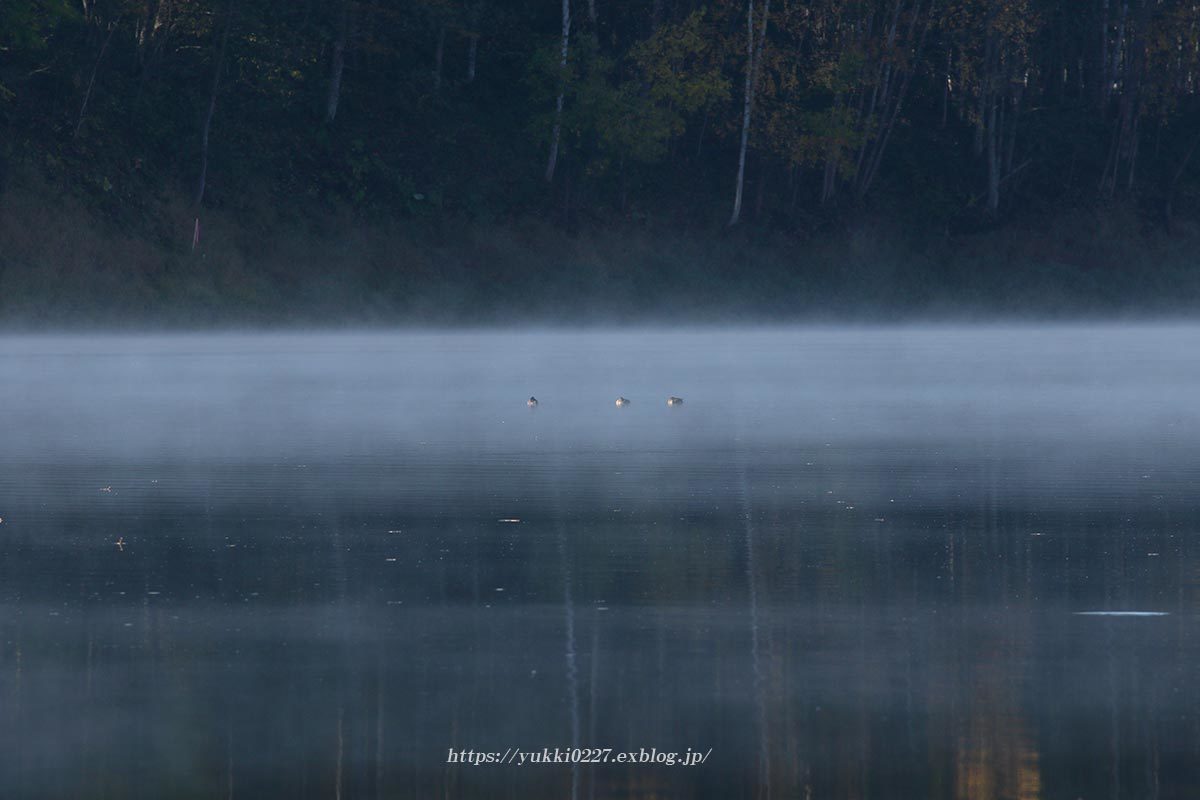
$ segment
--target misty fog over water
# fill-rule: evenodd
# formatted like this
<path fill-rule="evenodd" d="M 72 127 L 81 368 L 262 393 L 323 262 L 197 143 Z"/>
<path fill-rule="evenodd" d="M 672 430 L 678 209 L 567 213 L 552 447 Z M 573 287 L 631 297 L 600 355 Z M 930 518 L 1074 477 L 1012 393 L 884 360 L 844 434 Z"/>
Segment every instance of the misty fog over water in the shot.
<path fill-rule="evenodd" d="M 1200 327 L 1185 325 L 995 326 L 3 337 L 0 349 L 0 797 L 431 797 L 1191 797 L 1200 792 L 1197 603 L 1199 599 Z M 704 766 L 447 765 L 448 749 L 503 750 L 578 747 L 713 751 Z M 1160 616 L 1082 615 L 1151 610 Z"/>

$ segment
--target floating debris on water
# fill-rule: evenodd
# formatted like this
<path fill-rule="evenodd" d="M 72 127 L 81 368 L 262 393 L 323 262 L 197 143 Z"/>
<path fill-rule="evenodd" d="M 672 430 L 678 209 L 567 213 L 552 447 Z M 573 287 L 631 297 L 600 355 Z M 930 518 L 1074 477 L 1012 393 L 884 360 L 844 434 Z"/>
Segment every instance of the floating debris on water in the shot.
<path fill-rule="evenodd" d="M 101 487 L 99 491 L 103 493 L 112 493 L 113 489 L 110 485 L 108 486 Z"/>
<path fill-rule="evenodd" d="M 392 530 L 388 530 L 387 533 L 390 534 L 399 534 L 403 533 L 403 530 L 399 529 L 396 529 Z"/>
<path fill-rule="evenodd" d="M 126 543 L 122 535 L 116 540 L 115 545 L 119 550 L 119 551 L 123 552 L 125 547 Z"/>
<path fill-rule="evenodd" d="M 616 407 L 622 407 L 630 405 L 631 401 L 627 399 L 620 395 L 615 402 Z"/>
<path fill-rule="evenodd" d="M 667 399 L 667 406 L 678 406 L 683 404 L 682 398 L 675 396 L 669 396 Z"/>
<path fill-rule="evenodd" d="M 535 408 L 538 406 L 539 402 L 536 397 L 532 396 L 527 400 L 527 406 L 531 408 Z"/>
<path fill-rule="evenodd" d="M 522 521 L 518 518 L 502 518 L 497 520 L 498 522 L 503 523 L 511 523 L 509 524 L 518 523 Z"/>
<path fill-rule="evenodd" d="M 1137 611 L 1130 610 L 1126 611 L 1088 611 L 1074 612 L 1074 615 L 1081 616 L 1101 616 L 1124 617 L 1154 617 L 1167 616 L 1171 612 L 1155 611 Z"/>

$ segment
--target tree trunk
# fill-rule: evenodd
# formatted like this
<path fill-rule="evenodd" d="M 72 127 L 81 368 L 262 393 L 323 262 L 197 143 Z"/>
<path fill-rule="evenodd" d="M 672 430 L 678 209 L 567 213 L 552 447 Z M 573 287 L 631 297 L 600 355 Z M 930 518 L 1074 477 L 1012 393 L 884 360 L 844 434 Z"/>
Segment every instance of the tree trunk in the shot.
<path fill-rule="evenodd" d="M 1121 69 L 1129 4 L 1127 2 L 1122 4 L 1115 45 L 1111 55 L 1111 65 L 1107 68 L 1106 89 L 1106 98 L 1116 82 Z"/>
<path fill-rule="evenodd" d="M 740 142 L 734 204 L 729 226 L 739 224 L 744 183 L 745 161 L 751 117 L 753 80 L 754 32 L 754 0 L 747 0 L 747 62 L 745 70 L 745 80 L 742 127 Z"/>
<path fill-rule="evenodd" d="M 994 95 L 988 105 L 986 132 L 988 177 L 987 210 L 989 216 L 993 216 L 997 213 L 999 204 L 999 172 L 1000 168 L 998 152 L 997 133 L 998 121 L 997 102 Z"/>
<path fill-rule="evenodd" d="M 234 12 L 234 0 L 230 0 L 226 9 L 226 17 L 214 68 L 209 101 L 202 128 L 200 158 L 200 168 L 194 204 L 198 207 L 202 204 L 206 188 L 209 143 L 212 120 L 214 115 L 222 71 L 223 69 Z"/>
<path fill-rule="evenodd" d="M 349 26 L 349 7 L 348 0 L 344 0 L 341 11 L 338 35 L 333 47 L 332 67 L 326 112 L 326 123 L 332 123 L 335 119 L 339 103 Z"/>
<path fill-rule="evenodd" d="M 881 113 L 882 129 L 875 139 L 865 173 L 860 175 L 857 190 L 860 201 L 868 193 L 877 175 L 892 132 L 907 94 L 916 67 L 911 67 L 904 72 L 898 88 L 892 95 L 892 103 L 890 111 L 885 103 Z M 936 2 L 932 2 L 926 12 L 926 21 L 916 42 L 912 45 L 918 19 L 920 15 L 920 1 L 914 5 L 906 41 L 907 45 L 914 48 L 913 59 L 914 64 L 920 61 L 926 38 L 935 14 Z"/>
<path fill-rule="evenodd" d="M 1132 23 L 1127 57 L 1121 58 L 1126 31 L 1127 3 L 1123 5 L 1121 22 L 1118 29 L 1117 51 L 1113 55 L 1113 64 L 1122 64 L 1117 120 L 1115 125 L 1109 154 L 1101 181 L 1101 195 L 1107 198 L 1114 196 L 1118 183 L 1118 175 L 1123 165 L 1127 171 L 1126 187 L 1132 188 L 1134 182 L 1136 161 L 1138 152 L 1139 120 L 1141 113 L 1141 88 L 1145 65 L 1145 34 L 1152 8 L 1157 4 L 1145 0 L 1140 5 L 1136 16 Z"/>
<path fill-rule="evenodd" d="M 146 48 L 152 37 L 158 13 L 158 0 L 146 0 L 144 13 L 139 21 L 136 37 L 138 48 L 139 61 L 144 59 Z"/>
<path fill-rule="evenodd" d="M 88 85 L 86 90 L 73 134 L 73 138 L 78 137 L 83 123 L 93 90 L 99 69 L 117 26 L 117 22 L 111 22 L 109 26 L 108 33 L 103 43 L 92 71 Z"/>
<path fill-rule="evenodd" d="M 764 164 L 760 168 L 760 175 L 756 189 L 756 195 L 754 213 L 755 219 L 761 219 L 765 198 L 765 193 L 767 178 L 767 171 Z M 765 161 L 765 159 L 760 159 L 760 161 Z"/>
<path fill-rule="evenodd" d="M 1200 134 L 1193 140 L 1184 156 L 1176 169 L 1168 186 L 1164 211 L 1165 225 L 1168 233 L 1172 233 L 1173 213 L 1173 201 L 1176 190 L 1185 172 L 1188 165 L 1200 143 Z"/>
<path fill-rule="evenodd" d="M 483 2 L 472 2 L 468 5 L 467 16 L 467 56 L 465 82 L 469 84 L 475 80 L 477 71 L 477 59 L 478 47 L 482 28 L 481 21 L 483 13 Z"/>
<path fill-rule="evenodd" d="M 940 125 L 941 129 L 945 129 L 948 121 L 948 115 L 949 97 L 951 89 L 951 71 L 952 67 L 951 52 L 948 48 L 946 58 L 946 64 L 942 97 L 941 116 L 941 120 Z"/>
<path fill-rule="evenodd" d="M 435 54 L 435 65 L 433 79 L 433 88 L 434 94 L 439 94 L 442 81 L 444 48 L 446 32 L 446 26 L 442 25 L 439 30 Z"/>
<path fill-rule="evenodd" d="M 597 24 L 597 13 L 595 0 L 588 0 L 588 7 L 589 19 L 594 29 Z"/>
<path fill-rule="evenodd" d="M 754 0 L 747 0 L 747 59 L 743 111 L 742 129 L 740 141 L 734 206 L 729 225 L 733 226 L 739 224 L 743 197 L 746 155 L 751 124 L 758 69 L 760 63 L 767 30 L 770 0 L 765 0 L 760 35 L 756 38 L 754 23 Z"/>
<path fill-rule="evenodd" d="M 556 103 L 555 118 L 552 133 L 552 139 L 545 176 L 546 182 L 553 182 L 555 172 L 557 164 L 561 132 L 562 116 L 566 83 L 570 28 L 571 23 L 570 0 L 562 0 L 562 26 L 559 87 Z"/>
<path fill-rule="evenodd" d="M 147 4 L 147 28 L 144 34 L 145 38 L 139 50 L 140 69 L 137 88 L 133 105 L 136 109 L 140 109 L 143 92 L 151 77 L 163 50 L 171 27 L 173 9 L 170 0 L 155 1 Z"/>
<path fill-rule="evenodd" d="M 1099 66 L 1097 78 L 1098 84 L 1097 100 L 1099 109 L 1102 113 L 1107 106 L 1111 85 L 1108 75 L 1108 32 L 1109 0 L 1101 0 L 1100 21 L 1100 43 Z"/>
<path fill-rule="evenodd" d="M 1000 145 L 998 141 L 999 93 L 997 85 L 1000 81 L 999 66 L 1002 59 L 997 33 L 993 29 L 994 16 L 989 14 L 986 26 L 981 93 L 983 144 L 983 153 L 987 170 L 986 214 L 994 217 L 999 207 L 1000 157 Z"/>
<path fill-rule="evenodd" d="M 833 200 L 836 193 L 837 165 L 836 145 L 831 144 L 826 160 L 823 173 L 823 179 L 821 199 L 821 206 L 828 206 Z"/>
<path fill-rule="evenodd" d="M 842 147 L 842 139 L 840 135 L 835 135 L 830 137 L 826 152 L 820 201 L 822 207 L 828 206 L 832 201 L 836 193 L 839 160 Z M 835 95 L 833 107 L 834 113 L 840 116 L 844 103 L 843 93 L 839 92 Z"/>
<path fill-rule="evenodd" d="M 986 129 L 985 120 L 987 112 L 988 92 L 986 85 L 981 85 L 979 93 L 976 125 L 975 126 L 973 144 L 973 153 L 976 158 L 982 155 L 984 150 Z M 986 58 L 985 60 L 985 71 L 986 69 Z"/>
<path fill-rule="evenodd" d="M 1128 171 L 1126 188 L 1128 192 L 1132 193 L 1135 184 L 1135 180 L 1137 160 L 1140 148 L 1140 123 L 1141 115 L 1138 114 L 1134 116 L 1133 127 L 1128 160 Z"/>
<path fill-rule="evenodd" d="M 1012 90 L 1011 103 L 1011 116 L 1006 134 L 1003 170 L 1006 179 L 1012 173 L 1018 123 L 1023 92 L 1019 86 Z"/>
<path fill-rule="evenodd" d="M 879 69 L 879 77 L 874 85 L 864 119 L 864 136 L 856 163 L 855 172 L 860 193 L 864 182 L 864 162 L 872 141 L 870 133 L 874 123 L 875 113 L 877 105 L 883 106 L 884 110 L 881 115 L 886 115 L 887 101 L 891 78 L 891 63 L 886 55 L 880 58 Z M 896 36 L 898 23 L 902 7 L 902 0 L 897 0 L 885 42 L 884 53 L 889 53 L 892 49 Z"/>

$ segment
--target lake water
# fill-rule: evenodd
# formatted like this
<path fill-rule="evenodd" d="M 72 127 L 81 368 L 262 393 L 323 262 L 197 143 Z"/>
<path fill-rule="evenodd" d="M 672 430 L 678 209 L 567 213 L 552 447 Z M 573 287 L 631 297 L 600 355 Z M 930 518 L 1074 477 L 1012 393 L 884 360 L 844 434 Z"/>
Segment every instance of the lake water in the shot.
<path fill-rule="evenodd" d="M 0 794 L 4 798 L 1002 798 L 1192 798 L 1200 796 L 1200 360 L 1200 327 L 1026 327 L 2 338 L 0 348 Z M 609 763 L 447 764 L 450 751 L 553 753 L 610 748 Z M 700 752 L 702 764 L 614 763 L 619 752 L 654 754 Z"/>

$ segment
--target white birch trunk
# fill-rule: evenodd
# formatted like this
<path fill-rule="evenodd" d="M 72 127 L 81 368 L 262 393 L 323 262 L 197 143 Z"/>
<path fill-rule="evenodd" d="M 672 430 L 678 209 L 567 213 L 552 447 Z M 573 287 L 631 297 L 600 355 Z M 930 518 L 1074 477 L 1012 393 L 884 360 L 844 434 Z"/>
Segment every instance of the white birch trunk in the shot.
<path fill-rule="evenodd" d="M 342 9 L 337 40 L 334 42 L 330 86 L 327 100 L 326 123 L 332 123 L 335 119 L 339 103 L 348 34 L 349 16 L 348 5 L 344 3 Z"/>
<path fill-rule="evenodd" d="M 99 69 L 117 26 L 117 22 L 111 22 L 108 28 L 108 32 L 93 68 L 87 88 L 83 99 L 78 117 L 77 124 L 74 129 L 73 138 L 78 138 L 93 91 Z"/>
<path fill-rule="evenodd" d="M 752 82 L 754 47 L 754 0 L 747 0 L 747 63 L 745 73 L 745 80 L 742 127 L 740 142 L 734 204 L 729 226 L 739 224 L 743 193 L 746 154 L 751 117 L 752 95 L 753 86 Z"/>
<path fill-rule="evenodd" d="M 202 129 L 200 160 L 200 168 L 195 201 L 195 206 L 201 206 L 206 188 L 209 142 L 212 120 L 214 115 L 221 75 L 225 59 L 230 31 L 232 26 L 233 4 L 231 0 L 226 11 L 226 19 L 214 70 L 209 102 Z"/>
<path fill-rule="evenodd" d="M 1100 85 L 1099 98 L 1101 112 L 1106 108 L 1111 88 L 1111 82 L 1108 77 L 1108 32 L 1109 0 L 1101 0 L 1100 49 L 1099 81 Z"/>
<path fill-rule="evenodd" d="M 566 74 L 569 49 L 569 40 L 571 20 L 570 0 L 562 0 L 562 30 L 560 64 L 559 89 L 556 102 L 555 120 L 552 132 L 552 137 L 545 178 L 547 182 L 553 182 L 557 164 L 561 132 L 562 115 L 566 83 Z"/>
<path fill-rule="evenodd" d="M 765 0 L 761 30 L 756 47 L 756 37 L 754 27 L 754 0 L 747 0 L 747 60 L 743 110 L 743 121 L 740 141 L 734 206 L 729 225 L 733 226 L 739 224 L 743 197 L 746 155 L 751 124 L 757 77 L 767 30 L 770 0 Z"/>
<path fill-rule="evenodd" d="M 861 176 L 858 191 L 860 200 L 865 197 L 876 177 L 885 151 L 908 90 L 914 69 L 907 69 L 894 96 L 890 110 L 884 108 L 881 115 L 882 129 L 873 146 L 873 152 L 865 174 Z M 925 23 L 916 42 L 913 59 L 914 63 L 919 61 L 924 48 L 925 40 L 936 11 L 936 2 L 931 2 L 926 14 Z M 913 7 L 913 15 L 906 38 L 908 42 L 912 41 L 920 13 L 920 0 Z"/>

